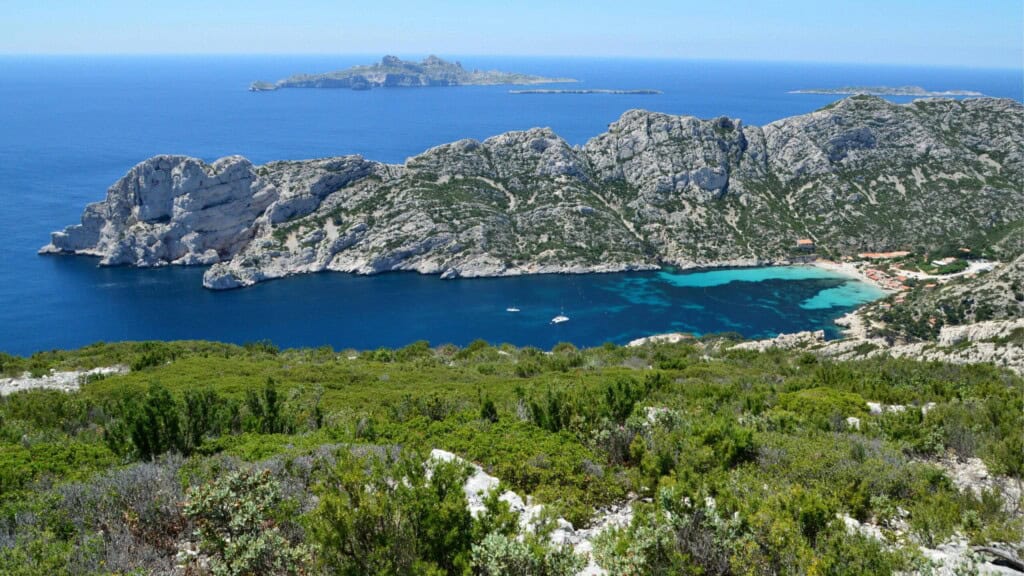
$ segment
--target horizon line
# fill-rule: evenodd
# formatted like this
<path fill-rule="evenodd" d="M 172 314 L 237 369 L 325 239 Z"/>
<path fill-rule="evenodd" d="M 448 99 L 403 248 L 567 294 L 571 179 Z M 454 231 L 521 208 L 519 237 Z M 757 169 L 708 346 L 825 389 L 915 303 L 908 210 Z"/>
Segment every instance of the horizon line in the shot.
<path fill-rule="evenodd" d="M 444 56 L 437 52 L 417 52 L 425 57 L 434 54 L 444 59 L 461 58 L 518 58 L 584 60 L 624 60 L 647 61 L 709 62 L 720 63 L 829 65 L 907 68 L 931 68 L 1003 71 L 1024 73 L 1024 65 L 1015 67 L 1011 66 L 930 63 L 885 61 L 879 62 L 852 61 L 848 60 L 756 59 L 648 55 L 591 55 L 569 54 L 518 54 L 452 53 Z M 366 56 L 380 58 L 384 56 L 404 54 L 408 57 L 414 53 L 401 51 L 388 53 L 370 52 L 14 52 L 0 51 L 0 58 L 32 58 L 63 57 L 102 58 L 233 57 L 237 58 L 282 57 L 337 57 Z"/>

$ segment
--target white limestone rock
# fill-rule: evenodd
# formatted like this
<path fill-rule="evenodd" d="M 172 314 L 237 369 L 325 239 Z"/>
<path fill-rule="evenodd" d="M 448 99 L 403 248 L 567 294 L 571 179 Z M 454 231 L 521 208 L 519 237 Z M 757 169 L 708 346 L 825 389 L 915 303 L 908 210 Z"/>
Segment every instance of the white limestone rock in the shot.
<path fill-rule="evenodd" d="M 569 522 L 562 518 L 555 519 L 555 526 L 549 535 L 549 540 L 554 544 L 571 546 L 578 555 L 588 555 L 588 564 L 578 576 L 594 576 L 608 574 L 605 570 L 599 567 L 592 557 L 593 541 L 602 532 L 611 528 L 623 528 L 629 525 L 633 517 L 632 505 L 628 504 L 613 506 L 605 510 L 599 510 L 591 526 L 585 529 L 577 529 Z M 484 472 L 478 465 L 471 464 L 473 471 L 464 487 L 470 511 L 475 517 L 485 510 L 483 503 L 484 499 L 491 491 L 500 489 L 500 480 Z M 529 498 L 525 501 L 513 491 L 505 491 L 498 497 L 502 501 L 508 503 L 511 511 L 519 515 L 520 530 L 525 531 L 534 531 L 543 512 L 543 506 L 531 502 Z M 463 462 L 461 458 L 450 452 L 434 448 L 431 452 L 431 459 L 448 462 Z"/>
<path fill-rule="evenodd" d="M 56 233 L 44 251 L 97 255 L 102 265 L 212 265 L 203 282 L 212 289 L 236 288 L 275 278 L 327 270 L 363 274 L 405 270 L 454 278 L 653 269 L 666 264 L 685 268 L 785 263 L 796 238 L 808 236 L 838 252 L 899 244 L 935 242 L 1024 219 L 1024 191 L 1004 184 L 1024 176 L 1024 106 L 1011 100 L 927 101 L 899 105 L 877 98 L 855 96 L 815 112 L 756 127 L 728 118 L 702 119 L 631 110 L 582 147 L 573 147 L 547 127 L 436 146 L 396 166 L 368 161 L 357 156 L 273 163 L 257 167 L 235 156 L 210 164 L 180 156 L 157 156 L 135 167 L 108 191 L 107 200 L 87 207 L 80 224 Z M 977 186 L 958 186 L 961 178 L 975 179 Z"/>
<path fill-rule="evenodd" d="M 81 385 L 92 377 L 124 374 L 129 371 L 128 366 L 117 365 L 108 367 L 100 367 L 89 370 L 56 371 L 34 378 L 28 371 L 19 377 L 9 378 L 0 378 L 0 397 L 22 391 L 34 389 L 50 389 L 70 392 L 79 389 Z"/>
<path fill-rule="evenodd" d="M 733 349 L 746 350 L 765 351 L 774 348 L 789 350 L 790 349 L 803 349 L 821 345 L 825 343 L 825 334 L 823 330 L 816 331 L 805 331 L 794 333 L 788 333 L 780 334 L 776 337 L 771 339 L 743 342 L 733 346 Z"/>

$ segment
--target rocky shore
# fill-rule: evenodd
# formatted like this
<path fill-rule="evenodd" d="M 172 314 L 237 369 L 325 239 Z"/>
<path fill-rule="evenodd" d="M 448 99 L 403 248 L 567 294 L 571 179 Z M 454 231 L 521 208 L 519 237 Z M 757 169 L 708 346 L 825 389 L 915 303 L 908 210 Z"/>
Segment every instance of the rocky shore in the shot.
<path fill-rule="evenodd" d="M 1008 99 L 922 100 L 900 106 L 874 97 L 851 97 L 813 113 L 757 127 L 724 117 L 707 120 L 632 110 L 582 147 L 570 145 L 550 130 L 541 128 L 437 146 L 396 166 L 353 156 L 254 165 L 238 155 L 209 163 L 183 156 L 158 156 L 140 163 L 109 189 L 105 200 L 86 207 L 81 223 L 55 233 L 41 252 L 97 256 L 102 266 L 210 265 L 203 284 L 212 289 L 236 288 L 296 274 L 330 271 L 364 274 L 408 270 L 450 278 L 550 273 L 580 273 L 651 269 L 666 265 L 684 268 L 777 264 L 804 257 L 795 240 L 807 238 L 832 255 L 909 245 L 938 245 L 951 238 L 968 239 L 1024 219 L 1024 191 L 1014 184 L 1024 180 L 1024 105 Z"/>
<path fill-rule="evenodd" d="M 1024 319 L 1014 319 L 973 323 L 965 325 L 943 327 L 936 341 L 891 342 L 883 338 L 868 337 L 861 331 L 850 333 L 844 339 L 827 341 L 823 331 L 781 334 L 774 338 L 744 342 L 735 345 L 733 349 L 764 351 L 775 348 L 790 350 L 805 350 L 822 356 L 845 360 L 885 355 L 956 364 L 970 364 L 987 363 L 1006 368 L 1018 374 L 1024 375 L 1024 344 L 1011 340 L 1010 336 L 1024 331 Z M 841 319 L 847 323 L 858 316 L 856 312 Z M 645 339 L 649 341 L 658 341 L 659 336 Z"/>

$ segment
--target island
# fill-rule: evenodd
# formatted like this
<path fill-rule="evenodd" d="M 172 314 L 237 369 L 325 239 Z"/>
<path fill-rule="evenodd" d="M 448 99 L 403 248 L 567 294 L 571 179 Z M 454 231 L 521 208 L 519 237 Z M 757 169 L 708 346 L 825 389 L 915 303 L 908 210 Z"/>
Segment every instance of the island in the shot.
<path fill-rule="evenodd" d="M 528 89 L 526 90 L 510 90 L 508 94 L 523 95 L 590 95 L 594 94 L 617 95 L 659 95 L 664 93 L 660 90 L 642 89 L 631 90 L 609 89 Z"/>
<path fill-rule="evenodd" d="M 847 87 L 833 88 L 806 89 L 789 91 L 793 94 L 809 94 L 842 95 L 902 96 L 923 97 L 981 97 L 985 95 L 981 92 L 965 90 L 931 91 L 919 86 L 906 86 L 898 87 L 876 86 L 872 87 L 848 86 Z"/>
<path fill-rule="evenodd" d="M 385 164 L 355 155 L 257 165 L 237 155 L 211 163 L 185 156 L 156 156 L 137 165 L 110 188 L 104 201 L 87 206 L 79 223 L 55 233 L 42 252 L 98 256 L 101 266 L 205 265 L 204 286 L 213 289 L 237 288 L 291 275 L 327 271 L 367 274 L 404 270 L 455 278 L 551 273 L 585 273 L 648 269 L 760 265 L 916 247 L 942 246 L 951 241 L 983 245 L 1000 230 L 1024 219 L 1024 105 L 1012 99 L 926 99 L 900 105 L 878 97 L 852 96 L 810 113 L 755 127 L 727 117 L 705 119 L 632 109 L 582 146 L 574 146 L 546 127 L 510 132 L 479 141 L 468 139 L 434 147 L 399 164 Z"/>
<path fill-rule="evenodd" d="M 449 62 L 433 55 L 419 62 L 407 61 L 391 55 L 382 58 L 378 64 L 356 66 L 342 70 L 320 74 L 299 74 L 275 82 L 257 81 L 250 85 L 249 90 L 255 92 L 273 91 L 284 88 L 339 88 L 357 90 L 368 90 L 374 88 L 465 86 L 474 85 L 529 85 L 577 82 L 571 78 L 553 78 L 512 72 L 472 70 L 465 70 L 459 62 Z"/>

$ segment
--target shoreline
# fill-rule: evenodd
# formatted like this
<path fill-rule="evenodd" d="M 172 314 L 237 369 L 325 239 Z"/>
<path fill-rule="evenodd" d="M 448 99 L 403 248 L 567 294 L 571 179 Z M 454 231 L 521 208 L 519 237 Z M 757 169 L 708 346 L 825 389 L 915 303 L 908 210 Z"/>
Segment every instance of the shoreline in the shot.
<path fill-rule="evenodd" d="M 870 277 L 859 268 L 858 264 L 864 264 L 864 261 L 838 262 L 831 260 L 820 259 L 806 264 L 812 266 L 838 273 L 850 277 L 867 284 L 877 287 L 888 295 L 898 292 L 898 290 L 894 290 L 875 278 Z"/>

